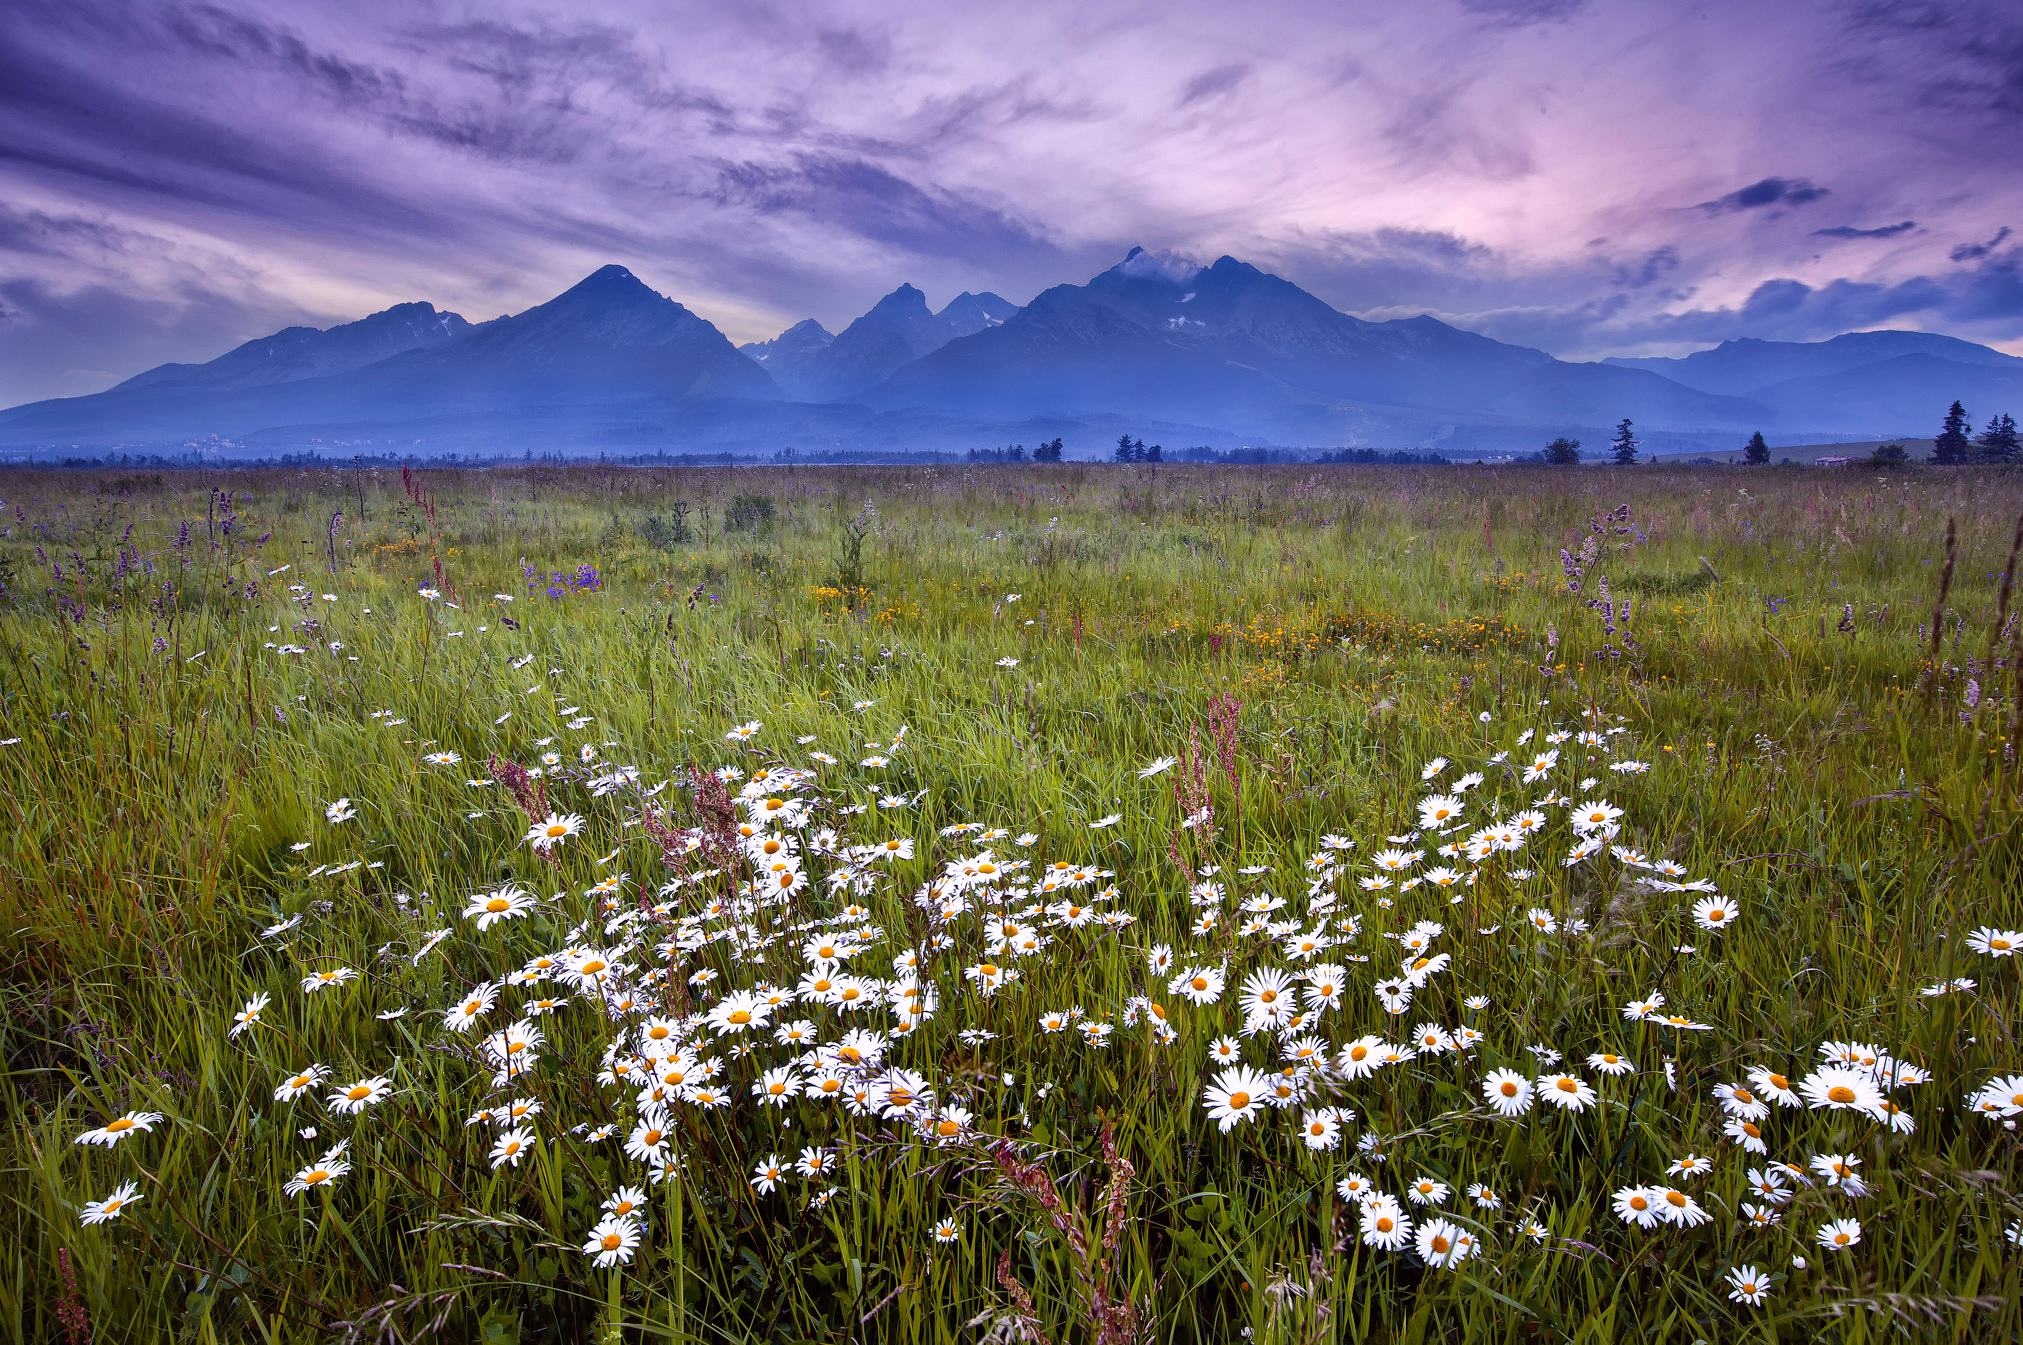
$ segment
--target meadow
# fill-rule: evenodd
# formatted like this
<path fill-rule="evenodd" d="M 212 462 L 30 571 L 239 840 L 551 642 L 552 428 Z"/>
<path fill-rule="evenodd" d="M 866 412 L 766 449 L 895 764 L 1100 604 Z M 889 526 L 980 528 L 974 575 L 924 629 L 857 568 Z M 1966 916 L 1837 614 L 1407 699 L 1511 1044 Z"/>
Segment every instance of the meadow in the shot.
<path fill-rule="evenodd" d="M 2016 555 L 2023 475 L 1946 470 L 1053 466 L 647 470 L 588 465 L 495 470 L 9 471 L 0 475 L 1 946 L 0 1329 L 9 1341 L 1234 1342 L 2003 1340 L 2023 1332 L 2018 943 L 2023 914 Z"/>

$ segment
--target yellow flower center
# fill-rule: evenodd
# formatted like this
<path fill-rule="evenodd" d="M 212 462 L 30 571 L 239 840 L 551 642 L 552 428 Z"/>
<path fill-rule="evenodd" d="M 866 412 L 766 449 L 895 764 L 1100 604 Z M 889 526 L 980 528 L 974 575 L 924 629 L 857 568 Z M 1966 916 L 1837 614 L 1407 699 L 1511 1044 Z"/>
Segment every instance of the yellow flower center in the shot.
<path fill-rule="evenodd" d="M 1228 1105 L 1233 1110 L 1241 1110 L 1247 1108 L 1252 1100 L 1248 1092 L 1238 1091 L 1230 1094 Z"/>
<path fill-rule="evenodd" d="M 1431 1243 L 1432 1250 L 1437 1254 L 1443 1255 L 1450 1250 L 1451 1244 L 1445 1236 L 1436 1236 Z"/>
<path fill-rule="evenodd" d="M 1387 1216 L 1382 1216 L 1377 1219 L 1375 1227 L 1378 1232 L 1387 1234 L 1392 1231 L 1395 1226 L 1394 1220 Z"/>
<path fill-rule="evenodd" d="M 108 1132 L 122 1132 L 133 1127 L 135 1122 L 125 1117 L 108 1124 L 105 1128 Z"/>
<path fill-rule="evenodd" d="M 305 1185 L 313 1185 L 328 1180 L 330 1174 L 321 1168 L 310 1173 L 303 1179 Z"/>
<path fill-rule="evenodd" d="M 363 1085 L 358 1085 L 348 1090 L 346 1094 L 347 1100 L 354 1101 L 362 1100 L 370 1095 L 371 1089 Z"/>
<path fill-rule="evenodd" d="M 622 1244 L 622 1237 L 617 1234 L 606 1234 L 601 1241 L 601 1249 L 607 1252 L 614 1251 L 620 1248 Z"/>
<path fill-rule="evenodd" d="M 495 897 L 486 903 L 486 911 L 494 913 L 502 912 L 510 908 L 510 903 L 507 899 L 500 897 Z"/>
<path fill-rule="evenodd" d="M 1854 1103 L 1856 1096 L 1855 1091 L 1843 1085 L 1836 1085 L 1828 1090 L 1827 1095 L 1829 1101 L 1844 1105 Z"/>
<path fill-rule="evenodd" d="M 737 1010 L 728 1015 L 727 1021 L 731 1024 L 740 1026 L 749 1024 L 753 1018 L 749 1012 L 742 1010 Z"/>
<path fill-rule="evenodd" d="M 1675 1208 L 1684 1208 L 1688 1200 L 1678 1191 L 1666 1192 L 1666 1201 Z"/>
<path fill-rule="evenodd" d="M 1507 1098 L 1517 1096 L 1520 1090 L 1516 1083 L 1509 1081 L 1505 1081 L 1500 1086 L 1500 1091 L 1503 1096 Z"/>
<path fill-rule="evenodd" d="M 959 1133 L 960 1125 L 952 1120 L 943 1120 L 936 1126 L 936 1134 L 942 1137 L 950 1137 Z"/>
<path fill-rule="evenodd" d="M 1578 1084 L 1570 1078 L 1561 1078 L 1556 1083 L 1556 1088 L 1563 1092 L 1574 1093 L 1578 1092 Z"/>

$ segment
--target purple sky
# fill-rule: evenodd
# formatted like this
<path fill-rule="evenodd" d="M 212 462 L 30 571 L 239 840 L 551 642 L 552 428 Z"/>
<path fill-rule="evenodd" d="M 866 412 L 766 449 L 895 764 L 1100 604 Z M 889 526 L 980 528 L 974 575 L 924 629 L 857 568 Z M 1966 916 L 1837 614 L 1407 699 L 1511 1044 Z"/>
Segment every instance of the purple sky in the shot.
<path fill-rule="evenodd" d="M 1740 0 L 1694 5 L 1627 0 L 1343 0 L 1129 3 L 654 4 L 599 0 L 517 7 L 416 2 L 12 0 L 0 8 L 0 404 L 94 391 L 163 360 L 201 361 L 291 322 L 322 326 L 420 298 L 477 320 L 520 310 L 614 260 L 746 341 L 813 315 L 835 330 L 903 280 L 939 304 L 966 287 L 1024 302 L 1047 284 L 1085 280 L 1134 245 L 1252 261 L 1363 317 L 1432 314 L 1566 357 L 1680 352 L 1741 335 L 1804 340 L 1881 325 L 1943 331 L 2023 352 L 2023 149 L 2023 8 L 1996 0 Z"/>

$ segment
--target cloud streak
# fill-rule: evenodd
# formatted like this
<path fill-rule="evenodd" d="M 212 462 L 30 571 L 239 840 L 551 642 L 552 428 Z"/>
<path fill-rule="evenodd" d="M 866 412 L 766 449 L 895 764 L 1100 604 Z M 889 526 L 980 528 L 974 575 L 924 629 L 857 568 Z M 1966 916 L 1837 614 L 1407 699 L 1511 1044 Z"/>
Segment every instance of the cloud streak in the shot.
<path fill-rule="evenodd" d="M 413 298 L 483 318 L 541 301 L 605 261 L 622 263 L 745 341 L 812 315 L 836 330 L 904 280 L 940 303 L 965 288 L 1019 299 L 1115 263 L 1130 246 L 1206 259 L 1228 252 L 1268 266 L 1346 310 L 1378 317 L 1425 311 L 1573 357 L 1674 351 L 1740 334 L 1819 338 L 1850 324 L 1926 325 L 1994 342 L 2023 343 L 2008 220 L 2015 218 L 2023 20 L 2001 4 L 1710 3 L 1687 12 L 1562 0 L 1433 0 L 1425 6 L 1262 0 L 1241 18 L 1203 0 L 1091 7 L 1049 0 L 982 16 L 912 0 L 725 6 L 598 0 L 484 11 L 382 0 L 318 7 L 292 0 L 19 0 L 0 22 L 0 404 L 96 389 L 164 359 L 201 360 L 290 322 L 326 325 Z"/>

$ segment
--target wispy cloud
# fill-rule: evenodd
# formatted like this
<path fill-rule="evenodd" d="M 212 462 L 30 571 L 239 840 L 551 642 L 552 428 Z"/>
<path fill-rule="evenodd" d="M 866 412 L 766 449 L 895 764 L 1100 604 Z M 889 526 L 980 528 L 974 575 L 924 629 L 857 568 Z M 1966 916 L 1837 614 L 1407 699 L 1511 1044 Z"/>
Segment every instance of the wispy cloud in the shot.
<path fill-rule="evenodd" d="M 1262 0 L 1241 15 L 1202 0 L 1099 6 L 1040 0 L 1003 14 L 896 0 L 810 10 L 766 0 L 736 7 L 597 0 L 463 11 L 384 0 L 314 7 L 297 0 L 15 0 L 0 17 L 0 400 L 87 391 L 97 369 L 125 376 L 158 359 L 198 360 L 289 322 L 331 323 L 417 297 L 480 319 L 541 301 L 605 261 L 618 261 L 746 340 L 812 315 L 836 330 L 904 280 L 940 303 L 961 289 L 992 289 L 1016 300 L 1115 263 L 1132 244 L 1207 259 L 1227 252 L 1268 266 L 1342 308 L 1371 315 L 1428 311 L 1573 356 L 1681 346 L 1743 333 L 1827 336 L 1835 322 L 1942 324 L 1980 339 L 2023 341 L 2005 220 L 2015 218 L 2023 16 L 1992 0 L 1951 5 L 1713 0 L 1691 11 L 1562 0 L 1457 0 L 1407 8 L 1374 0 Z"/>

